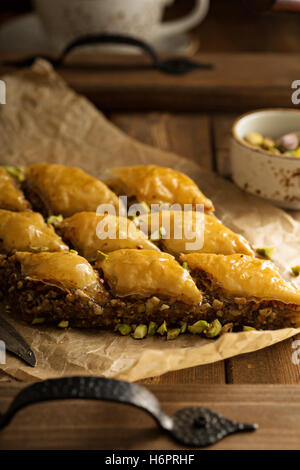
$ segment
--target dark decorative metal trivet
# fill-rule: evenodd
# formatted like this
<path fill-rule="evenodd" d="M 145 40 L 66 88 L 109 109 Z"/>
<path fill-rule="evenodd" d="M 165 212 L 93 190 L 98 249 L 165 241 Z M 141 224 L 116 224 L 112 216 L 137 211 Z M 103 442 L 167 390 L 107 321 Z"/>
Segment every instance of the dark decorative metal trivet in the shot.
<path fill-rule="evenodd" d="M 21 390 L 12 402 L 6 413 L 0 415 L 0 429 L 5 427 L 19 410 L 29 405 L 40 402 L 64 399 L 91 399 L 117 402 L 134 406 L 150 414 L 155 420 L 160 428 L 167 432 L 180 443 L 189 446 L 205 447 L 215 443 L 230 434 L 247 431 L 254 431 L 258 426 L 254 424 L 242 424 L 226 419 L 206 408 L 198 407 L 190 407 L 179 410 L 171 417 L 164 413 L 159 402 L 153 394 L 142 386 L 118 380 L 95 377 L 73 377 L 69 378 L 51 379 L 33 384 Z"/>

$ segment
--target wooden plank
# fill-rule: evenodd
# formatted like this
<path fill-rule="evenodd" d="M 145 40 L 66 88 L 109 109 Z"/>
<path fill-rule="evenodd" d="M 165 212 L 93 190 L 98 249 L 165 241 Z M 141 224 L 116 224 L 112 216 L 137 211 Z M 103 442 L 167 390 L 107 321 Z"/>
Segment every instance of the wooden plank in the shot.
<path fill-rule="evenodd" d="M 132 137 L 145 143 L 160 148 L 160 149 L 173 152 L 195 161 L 207 169 L 213 169 L 214 164 L 211 147 L 210 122 L 210 118 L 204 114 L 182 114 L 154 113 L 147 114 L 143 113 L 125 113 L 123 114 L 112 114 L 110 117 L 115 124 Z"/>
<path fill-rule="evenodd" d="M 210 138 L 210 120 L 207 115 L 199 114 L 192 115 L 178 114 L 180 115 L 153 113 L 151 114 L 133 113 L 125 114 L 112 114 L 110 117 L 115 124 L 132 137 L 137 139 L 143 142 L 168 151 L 173 151 L 196 161 L 201 165 L 211 169 L 213 166 L 213 161 Z M 195 368 L 190 368 L 179 371 L 171 372 L 159 377 L 144 380 L 140 383 L 179 384 L 190 383 L 225 383 L 225 371 L 223 361 L 218 363 L 205 365 Z"/>
<path fill-rule="evenodd" d="M 179 449 L 184 447 L 175 443 L 165 434 L 160 432 L 150 417 L 144 413 L 126 406 L 107 403 L 68 400 L 63 402 L 44 403 L 22 410 L 14 419 L 7 428 L 0 432 L 0 449 L 122 449 Z M 259 428 L 256 432 L 231 435 L 211 448 L 216 449 L 299 449 L 300 445 L 300 386 L 262 385 L 191 385 L 181 385 L 153 385 L 148 387 L 159 399 L 165 412 L 171 415 L 180 408 L 191 406 L 206 406 L 229 418 L 242 422 L 258 423 Z M 0 407 L 2 412 L 7 408 L 12 398 L 23 386 L 19 384 L 0 384 Z"/>
<path fill-rule="evenodd" d="M 225 361 L 226 367 L 226 382 L 232 384 L 300 384 L 300 348 L 295 341 L 299 341 L 300 335 L 298 336 L 291 338 L 267 348 L 244 355 L 236 356 Z M 298 349 L 299 351 L 299 363 L 295 364 L 293 360 L 298 362 Z"/>
<path fill-rule="evenodd" d="M 84 94 L 94 102 L 102 109 L 108 111 L 190 111 L 197 112 L 205 110 L 221 111 L 240 110 L 259 107 L 292 106 L 291 99 L 291 83 L 300 76 L 300 62 L 297 54 L 264 54 L 254 53 L 236 54 L 226 53 L 222 54 L 210 53 L 199 54 L 194 58 L 200 62 L 213 64 L 214 68 L 210 70 L 197 70 L 185 75 L 169 75 L 149 68 L 149 60 L 141 55 L 123 56 L 97 55 L 89 56 L 76 53 L 67 64 L 57 69 L 70 86 L 80 93 Z M 12 69 L 1 67 L 0 74 Z"/>

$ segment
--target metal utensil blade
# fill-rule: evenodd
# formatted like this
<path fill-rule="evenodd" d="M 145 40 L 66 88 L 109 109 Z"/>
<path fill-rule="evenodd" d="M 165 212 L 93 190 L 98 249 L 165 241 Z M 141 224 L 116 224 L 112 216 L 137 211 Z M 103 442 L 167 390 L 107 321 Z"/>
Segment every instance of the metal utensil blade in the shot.
<path fill-rule="evenodd" d="M 7 350 L 19 357 L 28 364 L 33 367 L 36 365 L 36 359 L 35 355 L 33 351 L 23 337 L 16 331 L 14 327 L 7 322 L 4 318 L 0 316 L 0 338 L 4 343 Z"/>

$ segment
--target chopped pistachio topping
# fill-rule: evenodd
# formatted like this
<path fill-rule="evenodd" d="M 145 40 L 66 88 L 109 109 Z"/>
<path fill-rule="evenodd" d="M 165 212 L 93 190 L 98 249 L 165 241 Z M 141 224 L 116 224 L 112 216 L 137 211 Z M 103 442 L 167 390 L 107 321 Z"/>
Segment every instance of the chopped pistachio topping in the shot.
<path fill-rule="evenodd" d="M 99 250 L 97 250 L 97 253 L 104 257 L 104 258 L 108 258 L 109 255 Z"/>
<path fill-rule="evenodd" d="M 291 270 L 294 275 L 295 276 L 299 276 L 300 274 L 300 265 L 296 265 L 296 266 L 291 267 Z"/>
<path fill-rule="evenodd" d="M 8 174 L 19 182 L 23 182 L 25 178 L 24 174 L 24 170 L 21 168 L 16 167 L 12 166 L 4 166 L 4 167 Z"/>
<path fill-rule="evenodd" d="M 139 306 L 138 304 L 137 311 L 138 313 L 142 313 L 146 311 L 146 307 L 145 304 L 140 304 Z"/>
<path fill-rule="evenodd" d="M 131 326 L 128 324 L 118 324 L 116 328 L 119 333 L 124 336 L 129 335 L 131 332 Z"/>
<path fill-rule="evenodd" d="M 41 247 L 34 246 L 30 246 L 30 251 L 34 252 L 38 252 L 43 250 L 42 249 Z"/>
<path fill-rule="evenodd" d="M 187 329 L 187 323 L 185 322 L 180 322 L 181 328 L 180 326 L 180 331 L 181 333 L 185 333 Z"/>
<path fill-rule="evenodd" d="M 45 318 L 37 317 L 32 320 L 32 325 L 39 324 L 41 324 L 45 322 Z"/>
<path fill-rule="evenodd" d="M 157 330 L 157 333 L 163 336 L 164 335 L 167 333 L 167 326 L 166 321 L 164 321 Z"/>
<path fill-rule="evenodd" d="M 148 329 L 147 330 L 147 325 L 143 324 L 141 324 L 137 326 L 132 335 L 134 339 L 142 339 L 146 337 Z"/>
<path fill-rule="evenodd" d="M 173 329 L 168 329 L 167 334 L 167 340 L 172 340 L 176 339 L 179 335 L 181 331 L 181 329 L 179 328 L 171 328 Z"/>
<path fill-rule="evenodd" d="M 70 254 L 74 254 L 78 255 L 78 252 L 76 250 L 72 249 L 70 249 L 69 252 Z"/>
<path fill-rule="evenodd" d="M 63 220 L 63 216 L 61 214 L 56 216 L 54 215 L 48 217 L 47 222 L 49 224 L 55 226 L 53 227 L 58 227 Z"/>
<path fill-rule="evenodd" d="M 161 311 L 162 311 L 166 310 L 170 308 L 170 306 L 166 304 L 162 304 L 160 308 L 158 309 Z"/>
<path fill-rule="evenodd" d="M 217 336 L 221 333 L 222 327 L 222 325 L 218 319 L 215 319 L 209 326 L 206 332 L 206 336 L 209 338 L 212 338 Z"/>
<path fill-rule="evenodd" d="M 157 323 L 156 323 L 152 321 L 150 321 L 148 327 L 148 336 L 152 336 L 155 335 L 155 334 L 157 330 Z"/>
<path fill-rule="evenodd" d="M 257 330 L 253 327 L 245 325 L 243 325 L 243 331 L 252 331 L 255 330 L 253 331 Z"/>
<path fill-rule="evenodd" d="M 199 320 L 193 324 L 188 326 L 188 331 L 193 334 L 200 334 L 206 330 L 209 326 L 208 322 L 207 322 L 204 320 Z"/>
<path fill-rule="evenodd" d="M 274 253 L 274 247 L 264 247 L 260 248 L 256 248 L 255 250 L 257 254 L 263 257 L 268 259 L 272 259 L 272 257 Z"/>
<path fill-rule="evenodd" d="M 69 321 L 60 321 L 58 325 L 59 328 L 67 328 L 69 325 Z"/>
<path fill-rule="evenodd" d="M 187 261 L 183 262 L 182 267 L 188 271 L 190 271 L 190 269 L 187 262 L 185 262 Z"/>

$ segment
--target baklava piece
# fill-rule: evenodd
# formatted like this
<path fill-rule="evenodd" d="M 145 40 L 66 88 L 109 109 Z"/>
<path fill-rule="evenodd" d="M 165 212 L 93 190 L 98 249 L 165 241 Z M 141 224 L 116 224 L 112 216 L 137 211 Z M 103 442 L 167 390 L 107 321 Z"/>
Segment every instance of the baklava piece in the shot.
<path fill-rule="evenodd" d="M 151 250 L 134 250 L 124 249 L 112 252 L 107 257 L 100 256 L 95 265 L 101 275 L 104 279 L 112 298 L 111 305 L 113 312 L 112 316 L 121 324 L 147 324 L 151 322 L 161 325 L 164 321 L 168 325 L 179 325 L 180 321 L 193 323 L 201 313 L 200 307 L 203 296 L 196 286 L 188 271 L 181 267 L 171 255 Z"/>
<path fill-rule="evenodd" d="M 15 251 L 39 252 L 37 251 L 59 251 L 68 250 L 69 248 L 55 232 L 51 225 L 46 224 L 42 216 L 38 213 L 29 211 L 19 212 L 14 212 L 0 209 L 0 253 L 12 254 Z"/>
<path fill-rule="evenodd" d="M 137 228 L 134 222 L 124 217 L 109 215 L 100 216 L 93 212 L 80 212 L 64 220 L 58 227 L 58 231 L 62 235 L 63 239 L 82 255 L 91 262 L 95 261 L 99 251 L 106 253 L 124 248 L 133 249 L 142 249 L 159 250 L 147 237 L 144 233 Z"/>
<path fill-rule="evenodd" d="M 116 208 L 118 208 L 119 199 L 105 184 L 78 168 L 55 164 L 40 163 L 31 165 L 26 167 L 25 174 L 24 189 L 27 196 L 36 210 L 46 216 L 62 214 L 65 218 L 70 216 L 77 212 L 88 211 L 95 211 L 100 204 L 111 204 Z"/>
<path fill-rule="evenodd" d="M 207 303 L 207 320 L 217 317 L 223 323 L 231 322 L 235 325 L 246 325 L 259 329 L 276 329 L 286 327 L 300 327 L 300 291 L 281 277 L 276 266 L 271 261 L 263 260 L 248 256 L 235 254 L 226 256 L 222 255 L 193 253 L 180 256 L 181 260 L 186 263 L 197 286 L 204 294 L 203 306 Z"/>
<path fill-rule="evenodd" d="M 0 167 L 0 208 L 13 211 L 23 211 L 27 210 L 31 208 L 30 204 L 25 198 L 24 194 L 19 188 L 19 183 L 17 179 L 11 176 L 7 170 L 3 167 Z"/>
<path fill-rule="evenodd" d="M 178 171 L 169 168 L 151 165 L 145 166 L 134 166 L 115 168 L 110 170 L 116 177 L 109 180 L 108 184 L 118 195 L 126 195 L 140 203 L 144 202 L 150 206 L 152 204 L 178 204 L 182 206 L 185 204 L 192 204 L 193 208 L 198 204 L 203 205 L 206 212 L 210 212 L 214 210 L 212 202 L 207 198 L 203 194 L 198 187 L 189 177 Z"/>
<path fill-rule="evenodd" d="M 137 219 L 140 229 L 149 236 L 151 240 L 157 242 L 162 249 L 176 256 L 182 253 L 187 253 L 196 252 L 222 254 L 226 255 L 238 253 L 245 254 L 251 256 L 255 254 L 246 239 L 240 235 L 233 232 L 225 226 L 214 216 L 193 211 L 162 211 L 141 216 Z"/>
<path fill-rule="evenodd" d="M 8 258 L 4 256 L 0 256 L 0 284 L 3 296 L 10 306 L 12 313 L 17 315 L 25 321 L 33 324 L 52 323 L 64 328 L 70 325 L 81 327 L 90 327 L 101 324 L 102 306 L 106 301 L 108 296 L 98 275 L 84 258 L 70 252 L 36 253 L 17 252 L 16 254 Z"/>

